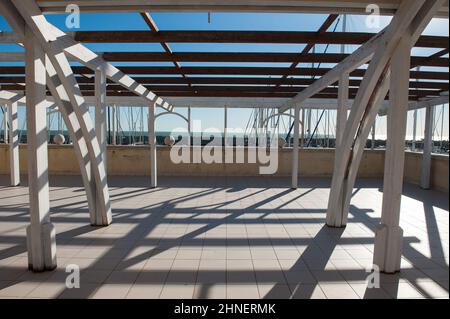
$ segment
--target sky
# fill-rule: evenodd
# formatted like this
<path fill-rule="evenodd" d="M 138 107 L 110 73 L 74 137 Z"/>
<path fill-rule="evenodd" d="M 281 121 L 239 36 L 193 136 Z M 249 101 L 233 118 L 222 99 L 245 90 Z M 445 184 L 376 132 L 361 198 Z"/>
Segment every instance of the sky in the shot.
<path fill-rule="evenodd" d="M 328 15 L 320 14 L 246 13 L 212 13 L 209 22 L 207 13 L 191 13 L 154 13 L 152 16 L 160 30 L 243 30 L 276 31 L 316 31 L 322 24 Z M 81 13 L 80 30 L 149 30 L 139 13 L 103 14 Z M 211 44 L 171 43 L 170 46 L 174 52 L 180 51 L 219 52 L 300 52 L 303 48 L 304 44 Z M 156 43 L 138 44 L 86 44 L 89 48 L 97 52 L 110 51 L 138 51 L 163 52 L 161 45 Z M 391 17 L 380 17 L 379 25 L 374 27 L 367 27 L 367 16 L 348 15 L 346 19 L 348 32 L 377 32 L 386 26 L 390 21 Z M 203 128 L 210 127 L 223 128 L 223 109 L 204 109 L 194 108 L 192 112 L 192 118 L 202 121 Z M 238 127 L 245 128 L 251 115 L 251 110 L 241 109 L 239 110 L 229 110 L 229 127 Z M 431 35 L 448 36 L 449 28 L 448 19 L 433 19 L 423 34 Z M 182 66 L 249 66 L 286 67 L 290 64 L 281 63 L 181 63 Z M 170 131 L 175 128 L 186 126 L 183 120 L 175 116 L 158 117 L 157 130 L 162 131 Z M 65 23 L 67 14 L 47 15 L 48 20 L 63 30 L 68 30 Z M 319 126 L 319 133 L 324 133 L 329 130 L 334 132 L 335 111 L 324 117 L 329 119 L 331 128 L 327 130 L 327 122 L 323 121 Z M 128 129 L 131 116 L 125 108 L 122 111 L 121 124 L 124 130 Z M 380 119 L 377 124 L 377 138 L 384 138 L 386 129 L 385 120 Z M 0 44 L 0 52 L 6 52 L 23 51 L 19 46 Z M 413 55 L 430 55 L 439 50 L 414 48 Z M 445 106 L 443 116 L 445 120 L 443 134 L 448 140 L 448 106 Z M 135 63 L 133 65 L 162 66 L 172 66 L 171 63 L 161 62 L 157 63 Z M 328 30 L 342 31 L 343 16 Z M 420 125 L 424 122 L 424 112 L 420 111 L 418 117 L 418 136 L 423 130 Z M 332 45 L 327 48 L 329 53 L 340 52 L 342 46 Z M 10 31 L 9 27 L 0 16 L 0 31 Z M 325 45 L 317 45 L 314 52 L 321 53 L 325 51 Z M 350 54 L 357 46 L 346 46 L 344 50 Z M 137 118 L 141 110 L 136 108 L 132 118 Z M 412 135 L 412 125 L 408 125 L 407 136 Z M 313 123 L 317 122 L 319 115 L 313 112 Z M 441 123 L 437 123 L 436 127 L 440 135 Z M 178 109 L 181 114 L 186 115 L 186 109 Z M 412 113 L 410 111 L 408 124 L 412 123 Z M 439 115 L 441 111 L 437 110 L 436 122 L 439 122 Z M 312 65 L 300 64 L 299 67 L 309 67 Z M 288 120 L 284 120 L 284 127 L 288 127 Z M 334 65 L 323 64 L 322 67 L 330 67 Z M 18 114 L 23 123 L 23 114 Z M 144 131 L 146 128 L 146 121 L 144 121 Z M 52 125 L 58 121 L 54 119 Z M 114 65 L 120 66 L 121 62 Z M 6 64 L 0 61 L 0 65 Z M 132 66 L 133 63 L 125 63 Z"/>

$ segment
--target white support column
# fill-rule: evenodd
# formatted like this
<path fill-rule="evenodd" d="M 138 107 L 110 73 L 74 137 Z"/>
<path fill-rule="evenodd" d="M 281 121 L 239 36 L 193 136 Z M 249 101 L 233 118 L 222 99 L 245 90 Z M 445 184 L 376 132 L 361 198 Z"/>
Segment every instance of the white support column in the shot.
<path fill-rule="evenodd" d="M 117 123 L 116 107 L 115 103 L 112 107 L 112 145 L 117 145 Z"/>
<path fill-rule="evenodd" d="M 95 108 L 95 128 L 96 134 L 100 148 L 101 153 L 106 171 L 107 171 L 107 126 L 106 97 L 106 76 L 104 71 L 100 69 L 95 71 L 95 99 L 96 103 Z"/>
<path fill-rule="evenodd" d="M 229 140 L 228 129 L 228 107 L 226 104 L 224 107 L 224 159 L 224 163 L 234 163 L 234 151 L 233 144 L 234 138 L 235 137 L 231 136 L 231 140 Z"/>
<path fill-rule="evenodd" d="M 150 153 L 151 175 L 151 187 L 156 189 L 157 185 L 157 158 L 156 135 L 156 125 L 155 120 L 156 104 L 149 104 L 149 120 L 148 125 L 149 133 L 148 131 L 149 137 Z"/>
<path fill-rule="evenodd" d="M 290 129 L 292 126 L 292 118 L 293 120 L 292 112 L 292 108 L 290 108 L 289 111 L 289 123 L 288 128 Z M 289 135 L 289 138 L 287 142 L 287 146 L 290 147 L 291 147 L 291 135 Z"/>
<path fill-rule="evenodd" d="M 190 134 L 191 132 L 192 125 L 191 114 L 191 108 L 192 107 L 188 106 L 188 130 Z"/>
<path fill-rule="evenodd" d="M 347 119 L 348 111 L 349 84 L 349 73 L 345 73 L 340 76 L 338 91 L 338 104 L 336 126 L 336 153 L 338 152 L 338 148 L 342 140 L 343 136 L 343 132 L 344 132 Z"/>
<path fill-rule="evenodd" d="M 312 130 L 311 132 L 312 124 L 312 109 L 308 109 L 307 116 L 307 130 L 308 142 L 311 139 L 312 135 Z"/>
<path fill-rule="evenodd" d="M 303 149 L 305 144 L 305 110 L 303 107 L 301 111 L 302 115 L 302 119 L 301 122 L 302 126 L 301 135 L 301 149 Z"/>
<path fill-rule="evenodd" d="M 9 133 L 10 157 L 10 176 L 11 186 L 17 186 L 20 184 L 19 147 L 18 124 L 18 103 L 16 102 L 14 103 L 8 103 L 9 127 L 10 132 Z"/>
<path fill-rule="evenodd" d="M 409 79 L 411 44 L 411 38 L 405 35 L 400 42 L 392 57 L 391 70 L 390 93 L 390 105 L 387 116 L 387 138 L 383 193 L 381 224 L 376 229 L 374 253 L 374 264 L 378 266 L 381 272 L 392 273 L 400 271 L 401 254 L 403 231 L 399 225 L 400 221 L 401 198 L 402 194 L 405 151 L 405 140 L 407 120 L 409 87 Z"/>
<path fill-rule="evenodd" d="M 349 73 L 344 73 L 340 76 L 338 91 L 338 103 L 336 125 L 335 157 L 335 162 L 334 166 L 336 167 L 337 162 L 342 155 L 343 150 L 341 146 L 344 137 L 344 133 L 348 116 L 349 81 Z M 344 188 L 343 186 L 340 190 L 331 190 L 337 193 L 338 199 L 337 201 L 329 201 L 329 206 L 327 210 L 327 225 L 331 227 L 342 227 L 346 225 L 342 218 L 344 206 L 343 203 L 345 195 Z"/>
<path fill-rule="evenodd" d="M 426 109 L 425 127 L 424 136 L 424 143 L 422 159 L 421 168 L 421 172 L 420 187 L 423 189 L 430 189 L 431 165 L 431 157 L 433 145 L 433 127 L 435 106 L 428 106 Z"/>
<path fill-rule="evenodd" d="M 226 147 L 228 146 L 228 142 L 227 138 L 228 138 L 227 130 L 228 126 L 228 108 L 226 105 L 224 108 L 224 146 Z"/>
<path fill-rule="evenodd" d="M 116 126 L 117 124 L 116 130 L 118 134 L 120 129 L 121 115 L 121 107 L 118 105 L 116 105 L 116 116 L 117 114 L 116 121 Z M 118 145 L 122 145 L 122 138 L 119 133 L 118 136 Z"/>
<path fill-rule="evenodd" d="M 411 149 L 414 153 L 416 150 L 417 132 L 417 109 L 415 109 L 413 113 L 413 136 L 412 147 Z"/>
<path fill-rule="evenodd" d="M 259 108 L 259 112 L 258 119 L 259 120 L 258 127 L 261 131 L 262 130 L 264 126 L 264 110 L 263 108 Z"/>
<path fill-rule="evenodd" d="M 7 108 L 6 105 L 4 109 L 3 124 L 4 140 L 4 144 L 7 144 L 8 142 L 8 127 L 7 112 Z"/>
<path fill-rule="evenodd" d="M 95 129 L 96 137 L 98 141 L 100 152 L 104 166 L 105 174 L 107 177 L 107 130 L 106 93 L 106 79 L 105 72 L 101 69 L 95 70 Z M 97 224 L 102 225 L 102 211 L 101 207 L 102 203 L 96 199 L 96 214 Z M 96 165 L 96 162 L 91 164 Z"/>
<path fill-rule="evenodd" d="M 441 106 L 441 123 L 440 140 L 440 148 L 439 152 L 441 153 L 443 149 L 443 144 L 444 140 L 443 136 L 444 132 L 444 121 L 447 121 L 447 119 L 445 119 L 445 106 L 443 103 Z"/>
<path fill-rule="evenodd" d="M 55 230 L 53 225 L 50 221 L 50 212 L 48 170 L 46 108 L 45 104 L 46 98 L 46 81 L 45 54 L 31 31 L 27 28 L 25 40 L 26 84 L 27 129 L 28 143 L 27 149 L 29 194 L 30 206 L 30 216 L 31 222 L 27 229 L 28 262 L 30 270 L 37 271 L 53 270 L 56 266 L 56 251 Z"/>
<path fill-rule="evenodd" d="M 375 121 L 372 127 L 372 131 L 371 144 L 371 150 L 374 150 L 375 148 L 375 143 L 376 127 L 376 121 Z"/>
<path fill-rule="evenodd" d="M 297 104 L 294 109 L 294 129 L 293 144 L 292 165 L 292 188 L 297 190 L 298 186 L 298 174 L 299 166 L 298 168 L 299 160 L 299 136 L 300 108 Z"/>

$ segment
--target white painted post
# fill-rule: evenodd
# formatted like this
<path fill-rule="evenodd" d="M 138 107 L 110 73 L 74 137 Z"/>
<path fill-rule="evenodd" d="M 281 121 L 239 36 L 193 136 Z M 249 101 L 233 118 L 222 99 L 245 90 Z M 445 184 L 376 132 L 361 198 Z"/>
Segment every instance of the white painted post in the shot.
<path fill-rule="evenodd" d="M 371 141 L 371 150 L 374 150 L 375 148 L 375 142 L 376 126 L 376 119 L 372 127 L 372 129 L 371 136 L 372 134 Z"/>
<path fill-rule="evenodd" d="M 10 176 L 11 186 L 17 186 L 20 184 L 19 147 L 18 124 L 18 106 L 17 102 L 13 103 L 8 103 L 9 125 L 10 132 L 9 134 L 10 156 Z"/>
<path fill-rule="evenodd" d="M 311 139 L 312 135 L 312 130 L 311 132 L 312 124 L 312 109 L 308 109 L 307 120 L 308 121 L 307 126 L 307 130 L 308 142 Z"/>
<path fill-rule="evenodd" d="M 327 117 L 326 118 L 326 144 L 328 149 L 330 147 L 329 143 L 330 137 L 330 128 L 329 130 L 330 124 L 330 110 L 326 110 Z"/>
<path fill-rule="evenodd" d="M 119 133 L 121 117 L 120 106 L 118 105 L 116 105 L 116 134 Z M 122 145 L 122 139 L 119 134 L 118 145 Z"/>
<path fill-rule="evenodd" d="M 151 187 L 156 189 L 157 185 L 157 158 L 156 135 L 156 131 L 155 133 L 156 125 L 155 120 L 156 104 L 150 104 L 149 107 L 149 121 L 148 125 L 149 131 L 150 158 L 151 170 Z"/>
<path fill-rule="evenodd" d="M 263 108 L 259 108 L 259 115 L 258 117 L 259 121 L 258 128 L 263 128 L 264 122 L 264 112 Z"/>
<path fill-rule="evenodd" d="M 100 152 L 103 162 L 105 170 L 106 178 L 107 174 L 107 128 L 106 124 L 107 120 L 106 103 L 106 77 L 104 72 L 100 69 L 95 71 L 95 131 L 98 142 L 100 148 Z M 97 200 L 96 202 L 97 210 L 96 208 L 97 220 L 101 222 L 99 223 L 101 226 L 102 217 L 101 210 L 101 202 Z M 96 165 L 95 163 L 92 165 Z"/>
<path fill-rule="evenodd" d="M 188 130 L 189 134 L 193 133 L 191 131 L 192 126 L 191 115 L 191 108 L 192 107 L 188 106 Z M 191 145 L 191 138 L 189 138 L 189 145 Z"/>
<path fill-rule="evenodd" d="M 441 122 L 440 143 L 440 148 L 439 153 L 442 153 L 443 149 L 443 144 L 444 140 L 443 136 L 444 132 L 444 121 L 446 121 L 444 113 L 445 113 L 445 106 L 443 103 L 441 106 L 442 110 L 441 111 Z"/>
<path fill-rule="evenodd" d="M 116 111 L 116 107 L 115 103 L 112 107 L 112 145 L 117 145 L 117 133 L 116 135 L 117 127 L 117 118 Z"/>
<path fill-rule="evenodd" d="M 413 137 L 411 150 L 414 152 L 416 151 L 417 132 L 417 108 L 413 113 Z"/>
<path fill-rule="evenodd" d="M 338 92 L 338 103 L 336 125 L 335 155 L 335 167 L 343 151 L 341 145 L 344 138 L 344 133 L 347 121 L 348 115 L 349 82 L 349 73 L 343 73 L 340 78 Z M 346 225 L 342 217 L 344 207 L 343 203 L 345 195 L 344 188 L 338 190 L 336 189 L 330 191 L 337 192 L 339 197 L 339 201 L 329 202 L 329 206 L 327 210 L 327 225 L 331 227 L 342 227 Z"/>
<path fill-rule="evenodd" d="M 301 122 L 302 126 L 301 135 L 301 149 L 303 149 L 305 144 L 305 110 L 303 107 L 301 111 L 302 115 L 302 119 Z"/>
<path fill-rule="evenodd" d="M 338 104 L 336 126 L 336 154 L 343 137 L 343 132 L 344 132 L 347 119 L 348 111 L 349 82 L 349 73 L 345 73 L 340 76 L 338 91 Z"/>
<path fill-rule="evenodd" d="M 405 35 L 400 42 L 392 57 L 391 70 L 390 92 L 389 96 L 390 100 L 390 105 L 387 116 L 387 138 L 383 193 L 381 224 L 376 229 L 374 253 L 374 264 L 378 266 L 381 272 L 392 273 L 400 271 L 401 254 L 403 231 L 399 225 L 400 219 L 401 200 L 403 184 L 405 149 L 405 140 L 407 120 L 409 87 L 409 79 L 411 44 L 411 38 Z"/>
<path fill-rule="evenodd" d="M 228 108 L 226 105 L 224 108 L 224 147 L 226 147 L 228 146 L 228 142 L 227 138 L 228 138 L 227 134 L 228 122 Z"/>
<path fill-rule="evenodd" d="M 292 125 L 292 108 L 290 108 L 289 111 L 289 123 L 288 128 L 290 129 Z M 289 140 L 287 142 L 287 146 L 290 147 L 291 147 L 291 136 L 289 136 Z"/>
<path fill-rule="evenodd" d="M 7 107 L 6 105 L 4 109 L 3 124 L 4 140 L 4 144 L 7 144 L 8 142 L 8 127 L 7 112 Z"/>
<path fill-rule="evenodd" d="M 430 189 L 431 165 L 431 157 L 433 145 L 433 127 L 435 106 L 428 106 L 426 109 L 425 127 L 424 136 L 424 143 L 422 159 L 421 168 L 421 172 L 420 187 L 423 189 Z"/>
<path fill-rule="evenodd" d="M 298 186 L 298 178 L 299 150 L 299 137 L 300 107 L 296 104 L 294 111 L 294 129 L 293 144 L 292 165 L 292 188 L 297 190 Z"/>
<path fill-rule="evenodd" d="M 224 111 L 224 143 L 223 148 L 224 146 L 224 163 L 229 164 L 229 163 L 233 163 L 234 157 L 233 141 L 233 137 L 232 136 L 231 141 L 227 140 L 229 139 L 228 132 L 228 108 L 225 104 Z"/>
<path fill-rule="evenodd" d="M 107 172 L 107 126 L 106 97 L 106 78 L 105 73 L 101 70 L 96 70 L 95 75 L 95 126 L 96 136 L 100 145 L 100 149 L 106 172 Z"/>
<path fill-rule="evenodd" d="M 27 149 L 29 193 L 30 207 L 30 216 L 31 222 L 27 229 L 28 261 L 30 270 L 37 271 L 51 270 L 56 268 L 56 251 L 55 230 L 53 225 L 50 220 L 49 184 L 48 179 L 47 128 L 46 119 L 46 79 L 45 54 L 30 30 L 27 27 L 25 39 L 26 85 L 27 132 L 28 144 Z"/>

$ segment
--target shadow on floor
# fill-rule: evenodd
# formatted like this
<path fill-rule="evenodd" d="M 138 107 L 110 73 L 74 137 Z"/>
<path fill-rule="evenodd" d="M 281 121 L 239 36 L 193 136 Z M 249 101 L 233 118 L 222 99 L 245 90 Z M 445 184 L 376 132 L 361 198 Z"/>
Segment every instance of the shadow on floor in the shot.
<path fill-rule="evenodd" d="M 70 298 L 86 298 L 100 296 L 104 288 L 116 285 L 113 289 L 113 296 L 120 296 L 122 287 L 127 290 L 124 297 L 143 297 L 132 293 L 141 290 L 146 297 L 183 297 L 183 291 L 197 298 L 226 298 L 243 296 L 261 298 L 301 298 L 340 297 L 379 298 L 405 297 L 398 290 L 404 291 L 404 284 L 409 285 L 424 297 L 435 297 L 426 290 L 430 284 L 436 284 L 448 293 L 448 265 L 445 258 L 447 246 L 443 245 L 433 207 L 444 209 L 449 205 L 438 192 L 426 197 L 411 186 L 406 187 L 406 195 L 422 202 L 431 256 L 427 256 L 415 247 L 422 242 L 417 236 L 404 237 L 404 260 L 411 264 L 403 273 L 380 276 L 380 288 L 368 289 L 366 281 L 371 269 L 366 270 L 374 241 L 373 232 L 380 219 L 369 209 L 362 209 L 352 204 L 348 230 L 325 227 L 325 209 L 301 206 L 325 198 L 327 194 L 317 193 L 329 187 L 329 180 L 303 180 L 298 191 L 286 189 L 287 178 L 283 178 L 267 181 L 263 179 L 218 179 L 210 178 L 188 179 L 162 178 L 159 189 L 148 189 L 146 178 L 110 178 L 114 224 L 106 228 L 91 227 L 80 180 L 59 177 L 52 180 L 52 222 L 56 224 L 58 249 L 63 252 L 58 270 L 38 275 L 28 272 L 21 265 L 27 254 L 23 230 L 29 219 L 27 206 L 20 199 L 27 196 L 23 188 L 17 188 L 18 194 L 3 195 L 1 186 L 0 225 L 14 225 L 16 228 L 0 228 L 0 246 L 0 262 L 0 293 L 22 282 L 34 282 L 44 289 L 47 283 L 59 286 L 51 297 Z M 78 261 L 82 270 L 82 289 L 64 289 L 66 274 L 64 266 Z M 357 189 L 379 189 L 380 181 L 367 180 L 358 182 Z"/>

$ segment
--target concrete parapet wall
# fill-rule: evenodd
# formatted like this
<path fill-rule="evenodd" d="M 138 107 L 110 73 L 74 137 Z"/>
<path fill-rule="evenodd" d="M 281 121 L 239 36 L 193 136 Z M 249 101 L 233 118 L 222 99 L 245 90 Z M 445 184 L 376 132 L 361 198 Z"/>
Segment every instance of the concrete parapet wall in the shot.
<path fill-rule="evenodd" d="M 170 148 L 164 147 L 159 147 L 157 156 L 158 166 L 158 175 L 163 176 L 252 176 L 259 175 L 260 163 L 206 164 L 174 164 L 170 159 Z M 108 146 L 108 175 L 150 175 L 150 152 L 148 146 Z M 301 149 L 299 156 L 299 175 L 309 177 L 331 177 L 334 163 L 334 149 Z M 49 173 L 53 175 L 79 175 L 79 167 L 72 146 L 68 145 L 49 145 Z M 365 150 L 358 175 L 361 178 L 383 178 L 385 150 Z M 448 192 L 449 188 L 449 157 L 444 155 L 433 155 L 431 168 L 432 186 L 435 189 Z M 418 184 L 420 179 L 421 153 L 406 152 L 405 161 L 405 181 Z M 279 166 L 276 176 L 289 176 L 291 172 L 291 157 L 292 149 L 280 149 L 278 154 Z M 0 174 L 9 174 L 9 146 L 0 143 Z M 27 170 L 26 153 L 26 145 L 20 145 L 20 167 L 21 173 L 26 174 Z"/>

